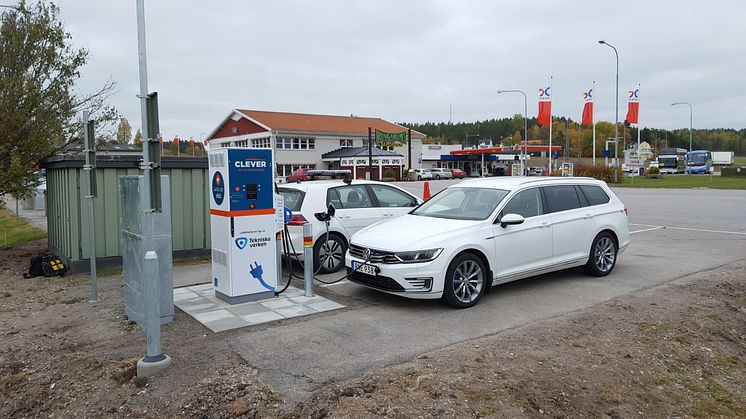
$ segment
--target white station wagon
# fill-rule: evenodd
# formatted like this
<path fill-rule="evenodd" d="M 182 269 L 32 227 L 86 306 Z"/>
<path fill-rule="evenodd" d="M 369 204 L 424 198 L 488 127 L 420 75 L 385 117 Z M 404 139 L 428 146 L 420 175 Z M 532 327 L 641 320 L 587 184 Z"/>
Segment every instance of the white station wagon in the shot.
<path fill-rule="evenodd" d="M 406 215 L 365 228 L 352 236 L 345 262 L 350 280 L 375 289 L 408 297 L 428 299 L 442 298 L 454 308 L 465 308 L 475 305 L 490 286 L 563 269 L 580 266 L 591 276 L 605 276 L 612 272 L 618 256 L 629 244 L 627 209 L 604 182 L 589 178 L 562 178 L 503 177 L 468 180 L 445 189 Z"/>

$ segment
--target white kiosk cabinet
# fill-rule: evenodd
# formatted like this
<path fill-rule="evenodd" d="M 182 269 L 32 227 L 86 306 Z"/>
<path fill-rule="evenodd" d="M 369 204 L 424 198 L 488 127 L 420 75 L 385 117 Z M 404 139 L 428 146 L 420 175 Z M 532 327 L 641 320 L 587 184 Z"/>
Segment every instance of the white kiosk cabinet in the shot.
<path fill-rule="evenodd" d="M 212 241 L 212 278 L 216 296 L 231 304 L 273 297 L 277 284 L 277 258 L 275 240 L 275 213 L 273 153 L 271 149 L 235 148 L 223 148 L 209 151 L 210 202 L 211 237 Z"/>

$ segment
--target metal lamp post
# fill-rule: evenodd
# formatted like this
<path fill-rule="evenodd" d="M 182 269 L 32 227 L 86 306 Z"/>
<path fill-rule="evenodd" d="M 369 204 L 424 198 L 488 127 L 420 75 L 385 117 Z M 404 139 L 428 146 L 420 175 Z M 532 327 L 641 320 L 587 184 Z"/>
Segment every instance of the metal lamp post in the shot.
<path fill-rule="evenodd" d="M 603 40 L 597 42 L 602 45 L 606 45 L 614 50 L 616 59 L 616 83 L 615 106 L 615 152 L 614 159 L 615 169 L 618 169 L 619 166 L 618 161 L 618 134 L 619 112 L 618 95 L 619 97 L 619 58 L 617 49 L 612 45 Z M 615 183 L 619 182 L 618 181 L 618 170 L 614 170 L 614 175 Z"/>
<path fill-rule="evenodd" d="M 680 105 L 688 105 L 690 110 L 690 116 L 689 135 L 689 151 L 692 151 L 692 126 L 693 108 L 690 102 L 676 102 L 671 104 L 671 106 Z"/>
<path fill-rule="evenodd" d="M 521 171 L 522 175 L 526 175 L 525 168 L 525 162 L 527 147 L 527 96 L 525 92 L 521 90 L 517 89 L 513 89 L 509 90 L 498 90 L 497 92 L 498 94 L 505 93 L 521 93 L 524 98 L 524 146 L 522 147 L 521 158 Z"/>

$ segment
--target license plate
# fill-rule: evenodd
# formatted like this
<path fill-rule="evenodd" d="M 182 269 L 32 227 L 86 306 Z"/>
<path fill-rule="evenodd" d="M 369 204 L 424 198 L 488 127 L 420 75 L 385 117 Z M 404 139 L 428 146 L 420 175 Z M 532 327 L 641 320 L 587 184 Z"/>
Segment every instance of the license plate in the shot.
<path fill-rule="evenodd" d="M 353 270 L 357 270 L 357 272 L 363 273 L 369 275 L 374 276 L 377 274 L 377 270 L 376 266 L 368 264 L 363 264 L 359 262 L 353 261 L 352 260 L 351 265 Z"/>

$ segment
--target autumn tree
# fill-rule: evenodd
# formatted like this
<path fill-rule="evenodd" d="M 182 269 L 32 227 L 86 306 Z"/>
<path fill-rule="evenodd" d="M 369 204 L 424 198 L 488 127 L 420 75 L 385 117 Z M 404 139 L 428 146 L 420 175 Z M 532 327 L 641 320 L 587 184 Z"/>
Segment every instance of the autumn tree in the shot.
<path fill-rule="evenodd" d="M 107 138 L 110 127 L 118 112 L 107 104 L 109 98 L 115 91 L 115 82 L 109 81 L 95 93 L 83 94 L 74 91 L 75 83 L 80 77 L 80 69 L 87 62 L 88 54 L 85 49 L 75 49 L 59 17 L 59 7 L 44 0 L 28 5 L 23 1 L 13 8 L 3 9 L 0 19 L 0 168 L 0 195 L 9 194 L 17 198 L 26 198 L 41 180 L 33 173 L 38 169 L 40 161 L 53 155 L 72 142 L 82 140 L 82 127 L 79 118 L 82 111 L 89 111 L 91 119 L 97 120 L 97 137 Z"/>
<path fill-rule="evenodd" d="M 134 146 L 140 148 L 142 148 L 142 133 L 140 129 L 138 128 L 135 134 L 134 139 Z"/>
<path fill-rule="evenodd" d="M 116 134 L 116 142 L 119 144 L 129 144 L 132 137 L 132 131 L 131 126 L 126 118 L 122 117 L 119 123 Z"/>

